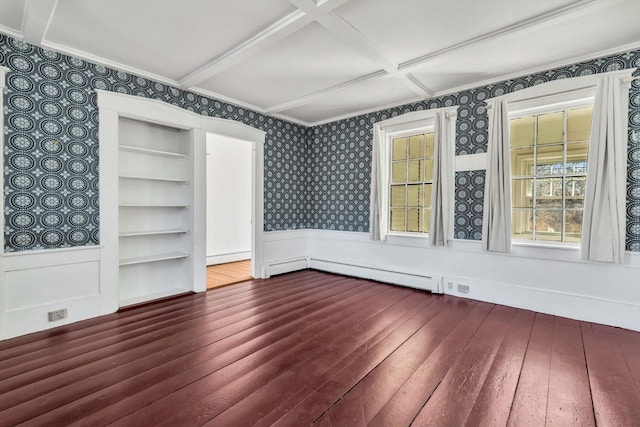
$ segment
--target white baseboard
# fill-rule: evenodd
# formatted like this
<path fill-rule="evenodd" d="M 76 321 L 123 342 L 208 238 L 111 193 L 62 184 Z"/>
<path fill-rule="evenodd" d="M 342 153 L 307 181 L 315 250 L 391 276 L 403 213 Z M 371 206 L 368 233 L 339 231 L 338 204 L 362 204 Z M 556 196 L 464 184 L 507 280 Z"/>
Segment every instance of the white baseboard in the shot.
<path fill-rule="evenodd" d="M 251 259 L 251 250 L 247 251 L 239 252 L 224 254 L 217 254 L 207 255 L 206 260 L 207 266 L 220 264 L 239 261 Z"/>
<path fill-rule="evenodd" d="M 640 254 L 627 254 L 628 261 L 622 265 L 588 262 L 580 260 L 578 251 L 552 248 L 516 248 L 512 254 L 499 254 L 483 252 L 478 241 L 452 241 L 450 247 L 427 247 L 425 239 L 413 237 L 406 239 L 394 236 L 385 242 L 372 241 L 367 233 L 344 232 L 327 230 L 309 230 L 309 256 L 311 268 L 403 285 L 429 289 L 425 278 L 432 277 L 433 292 L 441 289 L 448 294 L 545 313 L 640 331 L 640 293 L 637 286 Z M 469 294 L 464 294 L 457 291 L 457 284 L 469 285 Z"/>
<path fill-rule="evenodd" d="M 452 290 L 445 286 L 445 294 L 452 295 L 544 313 L 579 320 L 620 327 L 632 330 L 640 331 L 640 305 L 617 300 L 592 297 L 587 295 L 563 292 L 555 290 L 528 287 L 505 283 L 485 281 L 469 278 L 456 278 L 450 280 L 453 284 Z M 457 289 L 458 284 L 468 285 L 469 289 L 469 294 L 460 293 Z"/>

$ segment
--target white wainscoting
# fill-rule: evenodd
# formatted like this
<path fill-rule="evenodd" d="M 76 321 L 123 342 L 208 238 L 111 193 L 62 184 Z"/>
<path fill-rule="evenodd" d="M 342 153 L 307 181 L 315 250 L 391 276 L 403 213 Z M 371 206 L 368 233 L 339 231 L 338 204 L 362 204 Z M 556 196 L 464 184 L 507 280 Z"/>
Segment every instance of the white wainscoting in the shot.
<path fill-rule="evenodd" d="M 60 326 L 101 315 L 99 271 L 100 273 L 100 247 L 95 247 L 76 248 L 3 254 L 0 287 L 1 300 L 0 325 L 0 339 L 8 338 Z M 67 308 L 67 319 L 52 322 L 48 321 L 48 312 Z"/>
<path fill-rule="evenodd" d="M 512 255 L 494 254 L 481 251 L 479 242 L 455 240 L 449 248 L 430 248 L 422 238 L 389 236 L 386 242 L 371 242 L 367 233 L 361 233 L 321 230 L 289 230 L 262 233 L 262 244 L 257 252 L 262 252 L 263 258 L 256 266 L 263 277 L 309 268 L 366 278 L 557 315 L 640 331 L 640 254 L 627 254 L 627 264 L 618 266 L 580 261 L 578 250 L 523 246 L 515 246 Z M 100 247 L 85 247 L 9 254 L 0 255 L 0 335 L 2 339 L 59 326 L 112 312 L 101 308 L 101 298 L 108 298 L 100 284 Z M 67 308 L 68 318 L 55 322 L 48 322 L 47 312 Z M 469 294 L 458 293 L 458 285 L 469 286 Z"/>
<path fill-rule="evenodd" d="M 407 285 L 396 278 L 385 280 L 387 272 L 407 273 L 433 278 L 432 290 L 442 289 L 444 293 L 556 315 L 631 329 L 640 331 L 640 254 L 628 254 L 626 265 L 613 265 L 582 261 L 577 250 L 546 247 L 515 246 L 512 254 L 494 254 L 481 251 L 479 242 L 454 240 L 448 248 L 428 247 L 424 238 L 389 236 L 386 242 L 371 241 L 367 233 L 360 233 L 319 230 L 308 230 L 309 242 L 308 256 L 311 268 L 326 267 L 326 261 L 333 262 L 334 267 L 321 269 Z M 458 292 L 458 284 L 470 286 L 468 295 Z M 362 267 L 358 269 L 340 269 L 340 263 Z M 361 270 L 368 268 L 368 272 L 364 275 Z"/>

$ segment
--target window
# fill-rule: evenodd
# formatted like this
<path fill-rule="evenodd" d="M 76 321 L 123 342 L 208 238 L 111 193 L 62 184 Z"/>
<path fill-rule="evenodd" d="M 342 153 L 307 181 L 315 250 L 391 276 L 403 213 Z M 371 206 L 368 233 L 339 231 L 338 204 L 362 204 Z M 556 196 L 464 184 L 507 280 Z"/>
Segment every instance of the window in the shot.
<path fill-rule="evenodd" d="M 384 241 L 388 233 L 394 233 L 398 239 L 413 238 L 428 238 L 428 245 L 445 246 L 452 235 L 453 201 L 453 158 L 455 135 L 456 106 L 437 109 L 423 110 L 406 113 L 375 123 L 373 127 L 370 214 L 370 235 L 373 240 Z M 436 171 L 434 164 L 438 165 Z"/>
<path fill-rule="evenodd" d="M 389 196 L 389 230 L 393 232 L 403 232 L 428 233 L 429 228 L 433 174 L 434 134 L 432 130 L 425 129 L 420 131 L 414 131 L 407 135 L 389 134 L 391 154 Z"/>
<path fill-rule="evenodd" d="M 512 191 L 512 239 L 551 242 L 580 242 L 581 235 L 592 110 L 592 100 L 564 108 L 556 107 L 552 109 L 515 113 L 510 116 L 510 144 Z"/>

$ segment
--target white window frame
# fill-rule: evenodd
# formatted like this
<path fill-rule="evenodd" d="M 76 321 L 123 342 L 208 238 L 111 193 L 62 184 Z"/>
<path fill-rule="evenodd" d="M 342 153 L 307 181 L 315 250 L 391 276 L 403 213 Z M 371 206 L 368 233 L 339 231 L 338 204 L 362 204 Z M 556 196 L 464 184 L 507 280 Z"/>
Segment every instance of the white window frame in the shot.
<path fill-rule="evenodd" d="M 387 232 L 387 236 L 393 236 L 412 237 L 424 239 L 429 237 L 428 231 L 422 232 L 400 231 L 391 231 L 391 206 L 390 195 L 392 183 L 391 171 L 393 143 L 393 139 L 425 133 L 434 132 L 435 123 L 433 117 L 417 122 L 408 123 L 388 127 L 385 132 L 386 142 L 386 154 L 385 163 L 386 169 L 385 176 L 387 176 L 386 189 L 387 187 L 387 201 L 385 209 L 387 210 L 387 219 L 386 224 Z"/>
<path fill-rule="evenodd" d="M 374 144 L 379 144 L 375 136 L 375 132 L 381 132 L 381 136 L 384 140 L 384 149 L 380 149 L 378 153 L 379 159 L 378 166 L 382 169 L 377 173 L 378 179 L 377 187 L 384 186 L 385 191 L 375 191 L 380 195 L 376 204 L 380 214 L 379 221 L 384 223 L 385 232 L 380 231 L 381 239 L 386 241 L 386 237 L 390 237 L 392 242 L 403 244 L 413 239 L 420 247 L 428 242 L 429 232 L 390 232 L 389 213 L 389 196 L 391 181 L 390 175 L 391 153 L 390 134 L 399 135 L 404 132 L 414 133 L 424 129 L 434 129 L 436 113 L 446 114 L 448 118 L 456 117 L 458 105 L 441 108 L 411 112 L 375 123 Z M 450 216 L 449 223 L 453 225 L 454 205 L 454 190 L 447 194 Z M 451 133 L 453 141 L 449 143 L 455 144 L 455 120 L 451 120 L 452 124 Z M 453 227 L 450 227 L 449 240 L 453 240 Z M 453 176 L 451 176 L 451 186 L 453 186 Z"/>
<path fill-rule="evenodd" d="M 510 122 L 513 119 L 534 115 L 556 112 L 593 106 L 594 104 L 595 87 L 586 89 L 532 99 L 527 101 L 510 103 L 508 118 Z M 512 245 L 521 246 L 533 246 L 554 247 L 571 248 L 580 249 L 580 243 L 576 242 L 517 239 L 511 237 Z M 548 178 L 564 177 L 564 175 L 549 175 Z M 566 209 L 562 207 L 563 215 Z M 511 182 L 513 182 L 513 176 L 511 176 Z"/>

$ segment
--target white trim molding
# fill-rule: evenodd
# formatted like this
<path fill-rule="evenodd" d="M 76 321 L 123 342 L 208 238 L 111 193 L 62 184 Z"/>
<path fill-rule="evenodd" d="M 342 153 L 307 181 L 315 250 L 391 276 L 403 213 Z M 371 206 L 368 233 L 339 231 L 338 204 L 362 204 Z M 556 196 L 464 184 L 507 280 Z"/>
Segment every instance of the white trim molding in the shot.
<path fill-rule="evenodd" d="M 0 197 L 0 229 L 3 235 L 2 240 L 2 247 L 0 247 L 0 339 L 5 338 L 6 337 L 5 328 L 6 328 L 5 323 L 6 322 L 4 314 L 6 309 L 6 281 L 4 275 L 4 251 L 5 241 L 4 232 L 5 226 L 4 201 L 4 197 Z M 2 193 L 4 193 L 4 144 L 4 115 L 2 112 L 0 115 L 0 189 L 2 189 Z M 8 68 L 0 66 L 0 105 L 4 106 L 4 93 L 6 72 L 7 74 L 10 70 Z"/>

